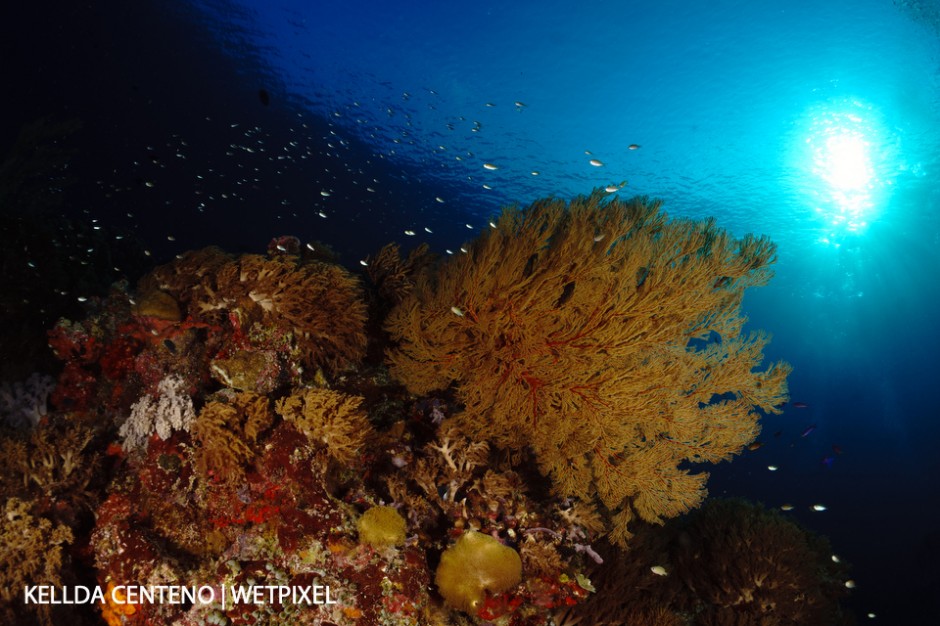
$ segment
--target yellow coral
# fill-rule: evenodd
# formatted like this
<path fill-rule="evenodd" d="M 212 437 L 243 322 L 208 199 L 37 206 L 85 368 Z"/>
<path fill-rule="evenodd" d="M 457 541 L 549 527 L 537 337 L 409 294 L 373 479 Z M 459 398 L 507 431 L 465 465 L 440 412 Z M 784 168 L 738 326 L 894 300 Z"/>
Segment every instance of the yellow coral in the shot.
<path fill-rule="evenodd" d="M 337 370 L 355 363 L 365 355 L 366 339 L 365 330 L 366 308 L 357 279 L 341 266 L 316 261 L 300 264 L 293 258 L 281 257 L 269 259 L 259 255 L 245 255 L 220 269 L 216 275 L 217 291 L 211 299 L 223 308 L 232 308 L 232 301 L 248 317 L 259 316 L 264 323 L 285 326 L 291 333 L 304 365 L 311 368 L 321 367 Z"/>
<path fill-rule="evenodd" d="M 454 545 L 443 552 L 435 576 L 435 582 L 441 595 L 451 606 L 467 612 L 474 612 L 480 608 L 485 598 L 485 592 L 497 594 L 511 589 L 521 581 L 522 564 L 518 553 L 510 547 L 502 545 L 497 539 L 476 531 L 470 531 L 463 534 Z"/>
<path fill-rule="evenodd" d="M 191 432 L 198 446 L 195 452 L 195 460 L 196 468 L 203 477 L 213 477 L 217 480 L 235 481 L 241 479 L 244 474 L 243 464 L 254 456 L 252 451 L 242 434 L 241 424 L 245 417 L 238 407 L 217 401 L 210 401 L 203 407 L 193 425 Z"/>
<path fill-rule="evenodd" d="M 357 527 L 359 534 L 360 542 L 379 548 L 403 544 L 405 540 L 406 530 L 406 522 L 397 510 L 388 506 L 376 506 L 367 510 L 360 518 L 357 523 Z"/>
<path fill-rule="evenodd" d="M 314 444 L 325 449 L 328 455 L 343 464 L 348 465 L 354 462 L 372 434 L 372 430 L 365 413 L 361 409 L 362 398 L 345 394 L 327 389 L 310 388 L 284 398 L 276 403 L 276 409 L 279 415 L 291 422 Z"/>
<path fill-rule="evenodd" d="M 62 585 L 61 571 L 65 561 L 64 546 L 74 541 L 72 532 L 66 525 L 58 525 L 43 517 L 35 517 L 31 514 L 29 502 L 15 498 L 8 498 L 0 512 L 0 560 L 4 565 L 0 570 L 0 615 L 8 615 L 10 611 L 23 607 L 23 588 L 28 585 Z M 40 604 L 26 609 L 36 611 L 43 625 L 51 623 L 52 605 Z"/>
<path fill-rule="evenodd" d="M 251 335 L 252 325 L 258 323 L 257 329 L 274 328 L 283 333 L 306 367 L 313 369 L 320 367 L 335 371 L 356 363 L 365 354 L 366 342 L 365 328 L 366 307 L 357 278 L 339 265 L 314 260 L 302 262 L 296 256 L 272 258 L 250 254 L 234 257 L 215 247 L 208 248 L 185 253 L 171 263 L 159 267 L 139 281 L 138 290 L 142 298 L 147 294 L 163 294 L 179 303 L 191 318 L 219 322 L 236 313 L 246 334 Z"/>
<path fill-rule="evenodd" d="M 559 200 L 541 200 L 522 211 L 511 207 L 463 253 L 416 277 L 415 287 L 389 315 L 386 326 L 397 345 L 387 353 L 392 373 L 414 393 L 422 394 L 457 384 L 458 399 L 467 407 L 455 420 L 472 437 L 511 450 L 532 449 L 542 472 L 551 477 L 555 493 L 603 505 L 614 541 L 623 545 L 630 536 L 626 525 L 636 517 L 656 523 L 700 504 L 706 476 L 678 469 L 684 461 L 713 462 L 730 458 L 757 436 L 757 407 L 771 413 L 786 397 L 787 364 L 774 364 L 758 372 L 767 338 L 763 333 L 742 334 L 741 300 L 745 288 L 767 282 L 776 247 L 768 240 L 748 235 L 736 241 L 710 221 L 667 220 L 658 202 L 609 200 L 597 192 L 566 204 Z"/>

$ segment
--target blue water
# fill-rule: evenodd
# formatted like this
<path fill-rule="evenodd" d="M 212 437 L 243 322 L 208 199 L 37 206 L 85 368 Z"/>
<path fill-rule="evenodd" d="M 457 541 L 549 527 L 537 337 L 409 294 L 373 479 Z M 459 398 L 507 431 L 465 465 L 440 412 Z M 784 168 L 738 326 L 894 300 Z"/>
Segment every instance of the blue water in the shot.
<path fill-rule="evenodd" d="M 937 311 L 940 293 L 940 8 L 937 3 L 878 0 L 638 3 L 537 1 L 459 3 L 425 2 L 194 1 L 102 10 L 86 38 L 54 30 L 37 37 L 59 53 L 22 93 L 23 100 L 84 115 L 97 134 L 93 164 L 85 164 L 89 218 L 134 230 L 155 260 L 204 244 L 257 251 L 274 235 L 288 233 L 330 241 L 349 267 L 390 239 L 454 250 L 505 203 L 525 203 L 548 194 L 565 197 L 612 185 L 621 196 L 644 194 L 662 198 L 671 216 L 714 217 L 733 233 L 767 233 L 780 245 L 775 280 L 745 298 L 751 325 L 774 334 L 766 356 L 792 362 L 791 400 L 808 405 L 765 420 L 761 449 L 713 469 L 711 494 L 748 496 L 772 506 L 794 504 L 793 517 L 829 537 L 838 555 L 851 562 L 857 586 L 850 601 L 862 622 L 908 625 L 939 611 L 927 601 L 940 585 L 940 465 L 935 454 L 940 431 Z"/>

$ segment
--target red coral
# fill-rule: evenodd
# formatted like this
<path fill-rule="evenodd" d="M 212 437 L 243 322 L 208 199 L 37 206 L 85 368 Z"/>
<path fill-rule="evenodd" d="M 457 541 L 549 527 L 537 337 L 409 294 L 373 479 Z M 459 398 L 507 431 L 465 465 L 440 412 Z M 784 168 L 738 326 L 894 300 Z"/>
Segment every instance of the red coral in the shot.
<path fill-rule="evenodd" d="M 56 357 L 61 360 L 67 362 L 75 360 L 84 363 L 91 363 L 97 360 L 101 347 L 96 338 L 80 325 L 66 320 L 60 320 L 58 324 L 48 332 L 49 345 Z"/>
<path fill-rule="evenodd" d="M 97 380 L 93 374 L 86 370 L 78 361 L 69 361 L 65 366 L 58 379 L 55 389 L 50 398 L 52 405 L 61 410 L 83 411 L 88 409 L 97 388 Z"/>

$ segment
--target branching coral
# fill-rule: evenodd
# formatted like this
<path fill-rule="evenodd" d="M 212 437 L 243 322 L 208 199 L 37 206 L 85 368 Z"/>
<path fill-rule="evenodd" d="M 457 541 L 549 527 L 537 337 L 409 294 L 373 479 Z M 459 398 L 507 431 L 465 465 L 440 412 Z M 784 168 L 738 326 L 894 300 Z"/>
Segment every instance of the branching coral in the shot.
<path fill-rule="evenodd" d="M 4 565 L 0 570 L 0 614 L 6 623 L 19 623 L 13 616 L 17 609 L 23 610 L 23 589 L 28 585 L 62 585 L 61 571 L 66 557 L 62 549 L 73 540 L 73 533 L 67 526 L 54 524 L 49 519 L 32 516 L 29 503 L 16 498 L 8 498 L 5 503 L 0 520 L 0 560 Z M 34 607 L 42 623 L 51 624 L 52 605 L 40 604 Z"/>
<path fill-rule="evenodd" d="M 777 513 L 744 500 L 711 500 L 690 515 L 669 521 L 664 527 L 640 524 L 627 552 L 609 546 L 600 548 L 608 558 L 589 574 L 598 592 L 587 602 L 569 610 L 573 623 L 607 625 L 628 623 L 657 624 L 689 623 L 698 626 L 837 624 L 845 623 L 837 600 L 845 595 L 846 566 L 834 561 L 827 541 Z M 674 621 L 679 614 L 690 621 Z"/>
<path fill-rule="evenodd" d="M 679 468 L 684 461 L 711 462 L 730 459 L 758 434 L 756 407 L 770 413 L 786 398 L 787 365 L 778 363 L 758 372 L 767 334 L 743 334 L 740 307 L 744 289 L 767 282 L 776 247 L 766 239 L 748 235 L 737 241 L 708 221 L 667 220 L 658 202 L 605 200 L 598 192 L 567 204 L 558 200 L 540 200 L 523 211 L 510 207 L 467 251 L 416 277 L 416 287 L 390 314 L 386 325 L 397 345 L 387 353 L 392 373 L 417 395 L 457 384 L 457 396 L 467 409 L 455 419 L 470 437 L 510 450 L 532 449 L 541 472 L 551 478 L 555 493 L 597 503 L 607 512 L 613 541 L 624 545 L 630 536 L 627 524 L 636 518 L 659 523 L 698 505 L 705 496 L 705 476 Z"/>
<path fill-rule="evenodd" d="M 363 356 L 366 346 L 365 325 L 365 307 L 357 280 L 340 266 L 316 261 L 300 264 L 290 257 L 267 258 L 257 255 L 243 255 L 239 259 L 221 267 L 215 277 L 216 290 L 205 287 L 206 297 L 200 298 L 199 305 L 203 310 L 219 307 L 232 311 L 237 309 L 244 320 L 258 320 L 265 324 L 281 328 L 291 333 L 302 363 L 311 368 L 321 367 L 335 371 L 353 364 Z"/>
<path fill-rule="evenodd" d="M 706 607 L 695 623 L 711 625 L 744 623 L 753 624 L 837 624 L 842 622 L 837 600 L 848 593 L 844 584 L 847 567 L 833 560 L 828 541 L 805 530 L 780 514 L 741 500 L 711 500 L 679 527 L 683 541 L 675 543 L 672 553 L 677 575 L 692 595 L 684 608 Z"/>
<path fill-rule="evenodd" d="M 202 408 L 192 428 L 193 438 L 198 445 L 195 454 L 195 465 L 200 475 L 230 482 L 243 478 L 245 463 L 255 456 L 249 444 L 256 441 L 260 433 L 270 427 L 275 417 L 267 397 L 246 392 L 235 395 L 231 402 L 212 400 Z"/>
<path fill-rule="evenodd" d="M 156 398 L 146 395 L 132 406 L 131 413 L 118 432 L 124 439 L 124 445 L 127 450 L 145 450 L 151 435 L 155 434 L 164 440 L 168 439 L 174 430 L 189 430 L 195 418 L 195 414 L 192 400 L 185 392 L 183 379 L 178 376 L 170 375 L 163 379 L 158 386 Z"/>
<path fill-rule="evenodd" d="M 93 509 L 97 501 L 96 482 L 102 463 L 93 443 L 96 433 L 92 428 L 53 416 L 31 431 L 26 439 L 0 437 L 0 497 L 32 498 L 43 504 L 42 513 L 50 508 L 54 519 L 73 525 L 77 516 Z"/>
<path fill-rule="evenodd" d="M 399 245 L 391 243 L 383 247 L 375 256 L 368 259 L 366 273 L 370 280 L 374 284 L 381 299 L 394 304 L 401 302 L 414 286 L 413 276 L 434 258 L 429 254 L 427 244 L 423 244 L 412 250 L 405 260 L 401 258 Z"/>
<path fill-rule="evenodd" d="M 276 403 L 277 413 L 293 424 L 318 448 L 322 448 L 327 455 L 343 465 L 351 465 L 363 450 L 369 438 L 373 433 L 365 413 L 360 407 L 363 399 L 327 389 L 309 388 L 282 399 Z"/>

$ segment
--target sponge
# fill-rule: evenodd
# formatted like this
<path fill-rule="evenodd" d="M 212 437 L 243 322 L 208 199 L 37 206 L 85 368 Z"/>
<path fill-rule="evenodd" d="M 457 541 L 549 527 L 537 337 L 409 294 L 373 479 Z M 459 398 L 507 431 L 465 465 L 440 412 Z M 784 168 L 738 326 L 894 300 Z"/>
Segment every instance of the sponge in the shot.
<path fill-rule="evenodd" d="M 436 572 L 435 581 L 439 592 L 448 604 L 458 609 L 471 613 L 475 612 L 482 606 L 486 591 L 495 594 L 509 590 L 520 582 L 522 565 L 519 554 L 513 549 L 502 544 L 491 536 L 475 531 L 470 531 L 465 533 L 449 548 L 443 552 Z"/>
<path fill-rule="evenodd" d="M 388 506 L 376 506 L 367 510 L 357 522 L 360 543 L 368 544 L 376 548 L 383 548 L 389 546 L 399 545 L 405 542 L 406 528 L 406 522 L 397 510 Z"/>

